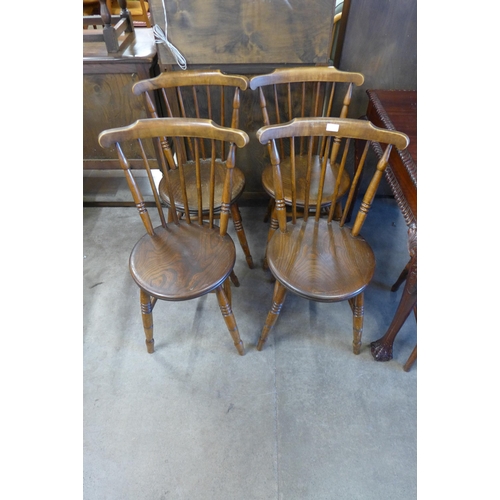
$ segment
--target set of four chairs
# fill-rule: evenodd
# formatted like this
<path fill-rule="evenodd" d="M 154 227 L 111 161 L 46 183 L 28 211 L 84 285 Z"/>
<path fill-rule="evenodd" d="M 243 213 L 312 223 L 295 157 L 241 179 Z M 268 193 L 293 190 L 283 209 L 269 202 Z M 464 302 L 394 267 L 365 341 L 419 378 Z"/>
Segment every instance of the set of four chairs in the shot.
<path fill-rule="evenodd" d="M 270 199 L 268 214 L 270 221 L 264 263 L 275 278 L 273 299 L 256 348 L 261 350 L 278 317 L 287 293 L 291 292 L 310 300 L 329 302 L 348 300 L 353 314 L 353 353 L 360 353 L 364 308 L 364 291 L 374 274 L 375 258 L 369 245 L 359 234 L 387 165 L 391 148 L 405 149 L 410 141 L 405 134 L 375 127 L 369 121 L 347 118 L 354 85 L 362 85 L 364 78 L 360 73 L 344 72 L 332 67 L 282 68 L 250 79 L 241 75 L 229 75 L 216 70 L 194 70 L 166 72 L 154 78 L 137 82 L 132 89 L 134 94 L 143 95 L 149 118 L 136 121 L 131 125 L 102 132 L 99 137 L 100 146 L 115 149 L 147 233 L 133 247 L 129 263 L 131 275 L 139 287 L 141 309 L 148 353 L 154 352 L 152 312 L 157 300 L 178 301 L 193 299 L 215 291 L 224 320 L 239 354 L 245 354 L 231 302 L 231 284 L 239 286 L 234 270 L 237 249 L 227 231 L 231 219 L 249 268 L 254 266 L 238 205 L 246 180 L 236 161 L 237 149 L 245 147 L 251 138 L 240 126 L 241 93 L 249 88 L 258 92 L 263 126 L 256 133 L 257 140 L 267 149 L 270 162 L 262 171 L 262 184 Z M 161 226 L 154 227 L 143 196 L 133 175 L 137 154 L 148 176 Z M 355 202 L 369 146 L 373 140 L 385 148 L 360 203 Z M 352 179 L 346 167 L 354 141 L 366 142 L 361 157 L 356 159 Z M 155 167 L 161 169 L 162 177 L 157 187 L 152 171 Z"/>

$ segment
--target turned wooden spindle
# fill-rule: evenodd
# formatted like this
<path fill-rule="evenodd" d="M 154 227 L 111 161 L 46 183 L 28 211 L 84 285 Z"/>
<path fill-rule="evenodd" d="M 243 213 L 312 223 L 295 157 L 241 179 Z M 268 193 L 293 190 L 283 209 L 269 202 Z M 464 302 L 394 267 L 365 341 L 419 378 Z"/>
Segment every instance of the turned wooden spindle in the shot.
<path fill-rule="evenodd" d="M 125 17 L 129 12 L 127 8 L 127 1 L 125 0 L 118 0 L 118 3 L 121 9 L 121 17 Z"/>
<path fill-rule="evenodd" d="M 111 14 L 106 4 L 106 0 L 99 0 L 100 6 L 100 14 L 103 21 L 103 23 L 105 27 L 109 27 L 111 24 Z"/>

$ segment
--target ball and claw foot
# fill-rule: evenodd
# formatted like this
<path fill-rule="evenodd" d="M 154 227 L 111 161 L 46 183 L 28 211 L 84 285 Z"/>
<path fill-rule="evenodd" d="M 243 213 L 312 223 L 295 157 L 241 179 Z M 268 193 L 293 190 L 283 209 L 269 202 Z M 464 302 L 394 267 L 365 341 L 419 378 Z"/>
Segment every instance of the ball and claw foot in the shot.
<path fill-rule="evenodd" d="M 379 340 L 374 341 L 370 344 L 371 346 L 371 351 L 372 355 L 376 361 L 387 361 L 392 360 L 393 357 L 392 346 L 386 346 Z"/>

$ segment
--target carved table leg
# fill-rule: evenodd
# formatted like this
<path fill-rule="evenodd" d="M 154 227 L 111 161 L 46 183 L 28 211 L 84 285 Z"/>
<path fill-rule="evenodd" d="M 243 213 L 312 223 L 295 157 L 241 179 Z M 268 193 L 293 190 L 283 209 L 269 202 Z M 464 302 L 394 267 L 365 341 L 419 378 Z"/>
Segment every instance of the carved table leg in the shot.
<path fill-rule="evenodd" d="M 392 359 L 393 355 L 393 343 L 395 338 L 401 327 L 413 309 L 417 301 L 416 291 L 413 295 L 407 289 L 406 285 L 400 302 L 400 303 L 391 324 L 383 337 L 371 343 L 371 352 L 376 361 L 388 361 Z"/>
<path fill-rule="evenodd" d="M 417 300 L 417 235 L 416 225 L 411 225 L 408 231 L 409 237 L 408 243 L 411 259 L 408 266 L 408 273 L 401 299 L 393 319 L 387 331 L 383 337 L 371 343 L 371 353 L 376 361 L 388 361 L 392 359 L 393 355 L 393 344 L 395 338 L 411 311 L 416 308 Z"/>

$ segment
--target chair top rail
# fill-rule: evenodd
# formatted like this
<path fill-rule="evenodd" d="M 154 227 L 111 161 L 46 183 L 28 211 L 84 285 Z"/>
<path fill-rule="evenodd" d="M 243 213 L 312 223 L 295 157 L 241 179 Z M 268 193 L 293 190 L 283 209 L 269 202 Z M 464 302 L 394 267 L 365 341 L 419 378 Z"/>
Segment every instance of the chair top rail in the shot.
<path fill-rule="evenodd" d="M 309 67 L 279 68 L 268 74 L 258 75 L 250 79 L 249 85 L 252 91 L 260 87 L 274 84 L 312 82 L 352 82 L 359 86 L 364 83 L 364 76 L 360 73 L 343 71 L 339 70 L 332 66 L 313 66 Z"/>
<path fill-rule="evenodd" d="M 211 120 L 205 119 L 179 118 L 148 118 L 138 120 L 131 125 L 101 132 L 98 139 L 99 143 L 102 147 L 109 147 L 118 142 L 149 137 L 196 137 L 231 142 L 235 144 L 239 147 L 244 147 L 249 141 L 249 137 L 246 132 L 241 130 L 232 128 L 219 126 Z"/>
<path fill-rule="evenodd" d="M 198 85 L 213 85 L 234 86 L 244 90 L 248 89 L 249 82 L 248 78 L 242 75 L 230 75 L 223 73 L 219 70 L 192 70 L 165 72 L 153 78 L 135 83 L 132 90 L 135 95 L 139 95 L 145 92 L 162 88 L 169 88 L 181 86 Z"/>
<path fill-rule="evenodd" d="M 256 134 L 257 138 L 262 144 L 267 144 L 270 140 L 288 137 L 315 136 L 326 136 L 345 137 L 371 141 L 394 145 L 400 150 L 404 150 L 408 145 L 410 140 L 406 134 L 395 131 L 391 131 L 374 126 L 371 122 L 364 120 L 341 118 L 322 117 L 320 118 L 296 118 L 284 124 L 278 125 L 271 125 L 265 126 L 258 130 Z"/>

